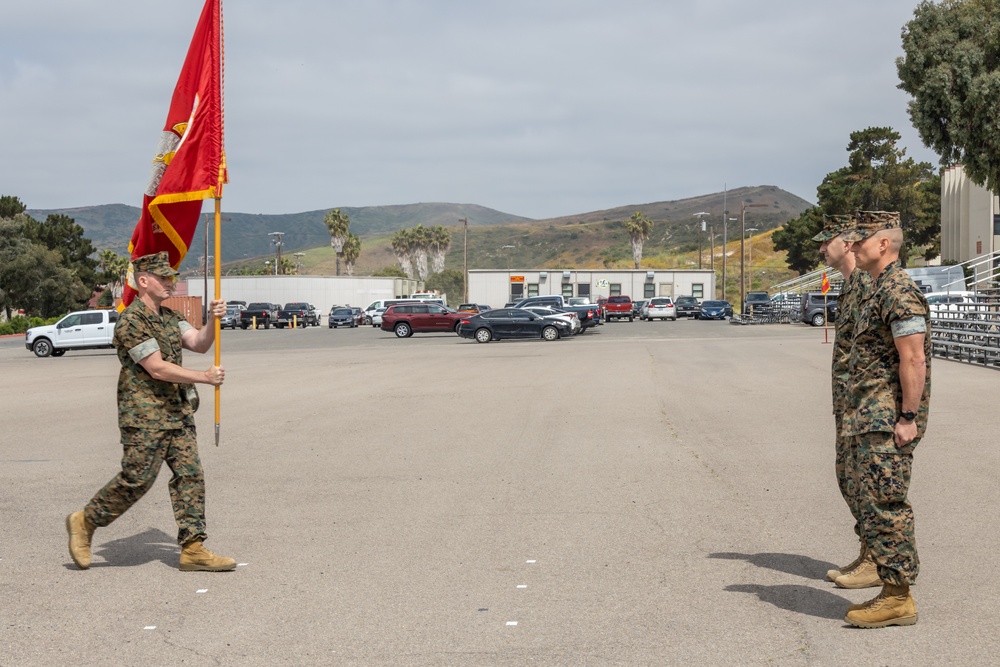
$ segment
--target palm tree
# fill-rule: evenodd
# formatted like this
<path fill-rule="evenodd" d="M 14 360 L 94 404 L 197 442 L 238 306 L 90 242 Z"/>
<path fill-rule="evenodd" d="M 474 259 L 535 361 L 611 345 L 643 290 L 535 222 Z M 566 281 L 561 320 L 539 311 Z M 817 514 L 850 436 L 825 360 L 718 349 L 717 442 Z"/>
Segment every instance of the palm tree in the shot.
<path fill-rule="evenodd" d="M 360 254 L 362 245 L 359 237 L 350 231 L 342 249 L 342 254 L 345 261 L 347 274 L 349 276 L 353 276 L 354 270 L 354 265 Z"/>
<path fill-rule="evenodd" d="M 395 256 L 401 268 L 408 278 L 413 279 L 412 252 L 412 238 L 411 230 L 407 229 L 400 229 L 391 236 L 391 245 Z"/>
<path fill-rule="evenodd" d="M 644 241 L 648 238 L 650 232 L 653 226 L 653 222 L 640 212 L 636 212 L 627 220 L 623 222 L 624 228 L 630 233 L 635 268 L 638 269 L 642 257 Z"/>
<path fill-rule="evenodd" d="M 415 261 L 415 267 L 418 280 L 425 281 L 429 275 L 428 268 L 428 254 L 431 242 L 431 230 L 419 224 L 412 230 L 412 255 Z"/>
<path fill-rule="evenodd" d="M 334 250 L 337 256 L 336 269 L 336 275 L 340 275 L 340 258 L 343 251 L 344 244 L 348 237 L 350 221 L 346 214 L 341 213 L 340 209 L 334 209 L 327 213 L 324 220 L 331 237 L 331 246 Z"/>
<path fill-rule="evenodd" d="M 98 260 L 102 273 L 106 280 L 105 287 L 111 290 L 112 297 L 116 298 L 121 297 L 128 270 L 129 260 L 110 249 L 106 249 L 99 253 Z"/>
<path fill-rule="evenodd" d="M 441 273 L 445 267 L 445 257 L 451 243 L 451 233 L 440 224 L 435 227 L 430 229 L 430 243 L 431 263 L 432 267 L 431 272 L 433 274 Z"/>

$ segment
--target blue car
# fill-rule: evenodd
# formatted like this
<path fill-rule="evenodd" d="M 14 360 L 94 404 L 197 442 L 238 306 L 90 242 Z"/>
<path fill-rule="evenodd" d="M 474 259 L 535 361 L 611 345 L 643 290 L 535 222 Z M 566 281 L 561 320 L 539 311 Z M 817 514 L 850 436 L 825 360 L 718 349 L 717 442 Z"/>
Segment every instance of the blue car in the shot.
<path fill-rule="evenodd" d="M 715 300 L 710 301 L 703 301 L 700 306 L 700 311 L 694 316 L 698 319 L 709 319 L 724 320 L 733 316 L 733 309 L 731 304 L 727 301 Z"/>

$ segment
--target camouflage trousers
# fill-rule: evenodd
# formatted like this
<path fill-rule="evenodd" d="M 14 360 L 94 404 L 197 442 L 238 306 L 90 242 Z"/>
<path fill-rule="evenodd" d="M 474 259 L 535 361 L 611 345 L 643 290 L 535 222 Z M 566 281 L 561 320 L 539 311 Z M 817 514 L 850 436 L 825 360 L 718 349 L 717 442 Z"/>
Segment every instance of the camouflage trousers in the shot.
<path fill-rule="evenodd" d="M 901 448 L 895 445 L 892 433 L 871 432 L 852 437 L 846 463 L 848 472 L 853 476 L 853 484 L 857 494 L 862 536 L 877 566 L 880 578 L 886 583 L 897 586 L 914 583 L 919 571 L 919 560 L 916 547 L 913 511 L 907 497 L 911 474 L 914 449 L 919 440 Z"/>
<path fill-rule="evenodd" d="M 853 436 L 842 435 L 842 419 L 840 415 L 835 415 L 836 427 L 835 458 L 835 471 L 839 489 L 855 520 L 854 531 L 856 535 L 861 536 L 860 512 L 858 504 L 854 476 L 848 472 L 847 463 Z"/>
<path fill-rule="evenodd" d="M 195 427 L 189 426 L 180 429 L 164 430 L 149 430 L 133 428 L 121 428 L 121 438 L 124 451 L 121 472 L 111 480 L 93 497 L 84 510 L 86 519 L 96 527 L 107 526 L 137 502 L 153 485 L 164 461 L 174 474 L 169 482 L 169 491 L 175 519 L 178 526 L 178 543 L 182 545 L 194 540 L 207 539 L 205 516 L 205 488 L 203 472 L 198 452 Z"/>

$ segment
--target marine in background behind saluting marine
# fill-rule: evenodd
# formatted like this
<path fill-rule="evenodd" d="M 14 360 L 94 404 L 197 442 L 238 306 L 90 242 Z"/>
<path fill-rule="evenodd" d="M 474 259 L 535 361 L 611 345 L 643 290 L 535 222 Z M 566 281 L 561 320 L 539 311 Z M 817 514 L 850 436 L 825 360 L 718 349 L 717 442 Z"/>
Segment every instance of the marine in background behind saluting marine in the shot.
<path fill-rule="evenodd" d="M 851 242 L 858 268 L 870 273 L 874 285 L 863 302 L 852 345 L 850 391 L 842 429 L 851 438 L 847 467 L 853 474 L 859 505 L 862 535 L 884 585 L 879 595 L 863 604 L 850 606 L 844 621 L 864 629 L 917 623 L 917 608 L 909 589 L 919 573 L 913 511 L 908 499 L 914 449 L 926 432 L 930 395 L 930 320 L 928 304 L 921 291 L 898 262 L 903 239 L 898 212 L 861 212 L 856 228 L 842 237 Z M 836 584 L 843 586 L 843 576 L 836 579 Z"/>
<path fill-rule="evenodd" d="M 194 419 L 199 400 L 193 384 L 222 385 L 225 371 L 216 365 L 202 372 L 182 367 L 182 347 L 203 354 L 215 343 L 215 319 L 225 315 L 225 301 L 213 300 L 208 311 L 211 316 L 199 332 L 177 313 L 161 305 L 170 295 L 178 272 L 171 267 L 166 251 L 137 258 L 133 262 L 136 297 L 118 318 L 113 339 L 121 365 L 117 391 L 119 425 L 124 453 L 119 474 L 106 484 L 83 509 L 66 517 L 70 555 L 79 568 L 88 569 L 91 561 L 91 539 L 96 528 L 107 526 L 139 500 L 153 484 L 164 461 L 174 473 L 168 486 L 180 543 L 180 567 L 181 571 L 223 571 L 235 569 L 236 561 L 210 553 L 201 543 L 207 538 L 204 477 L 197 446 Z"/>
<path fill-rule="evenodd" d="M 849 397 L 850 370 L 849 365 L 855 325 L 858 318 L 861 300 L 871 285 L 871 277 L 864 271 L 855 269 L 855 255 L 850 252 L 851 242 L 844 240 L 843 234 L 855 227 L 856 215 L 825 216 L 824 229 L 812 239 L 821 243 L 819 251 L 829 266 L 839 271 L 844 280 L 838 301 L 832 359 L 832 392 L 836 431 L 835 436 L 835 472 L 839 489 L 855 520 L 854 530 L 860 541 L 859 556 L 848 565 L 827 571 L 827 579 L 831 581 L 849 574 L 848 582 L 853 588 L 880 585 L 875 565 L 861 536 L 860 514 L 855 490 L 852 483 L 853 476 L 847 471 L 847 455 L 851 438 L 843 434 L 843 419 Z"/>

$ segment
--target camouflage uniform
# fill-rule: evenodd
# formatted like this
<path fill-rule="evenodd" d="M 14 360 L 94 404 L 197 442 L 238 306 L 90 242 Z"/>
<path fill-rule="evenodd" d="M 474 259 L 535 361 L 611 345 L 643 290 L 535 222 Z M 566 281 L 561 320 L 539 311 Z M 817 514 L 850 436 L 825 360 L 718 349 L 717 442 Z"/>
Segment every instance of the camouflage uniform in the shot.
<path fill-rule="evenodd" d="M 854 532 L 861 536 L 860 513 L 857 497 L 857 491 L 852 481 L 853 475 L 848 474 L 847 463 L 848 454 L 852 437 L 844 434 L 843 424 L 844 416 L 848 409 L 850 378 L 850 366 L 851 350 L 856 324 L 860 315 L 861 304 L 871 287 L 871 276 L 866 272 L 856 268 L 845 281 L 838 301 L 838 305 L 833 346 L 832 379 L 833 409 L 836 427 L 835 468 L 838 486 L 855 520 Z"/>
<path fill-rule="evenodd" d="M 835 471 L 839 489 L 855 520 L 854 532 L 861 536 L 860 515 L 852 477 L 847 471 L 847 455 L 852 438 L 843 434 L 843 418 L 846 411 L 849 394 L 851 345 L 862 299 L 870 288 L 871 278 L 865 271 L 855 270 L 845 279 L 838 302 L 832 360 L 832 402 L 836 428 L 835 445 Z M 817 242 L 829 242 L 855 226 L 855 215 L 824 215 L 824 229 L 812 239 Z"/>
<path fill-rule="evenodd" d="M 198 452 L 194 421 L 199 399 L 193 385 L 154 380 L 138 362 L 158 350 L 165 361 L 178 365 L 182 363 L 181 335 L 193 327 L 178 314 L 164 306 L 155 314 L 141 299 L 135 299 L 123 312 L 115 327 L 114 342 L 121 364 L 117 392 L 120 433 L 124 452 L 121 472 L 101 489 L 85 507 L 84 516 L 95 527 L 106 526 L 127 510 L 151 488 L 164 460 L 173 472 L 169 485 L 170 496 L 178 529 L 178 544 L 206 540 L 204 477 Z"/>
<path fill-rule="evenodd" d="M 874 282 L 862 305 L 860 317 L 856 324 L 851 354 L 850 390 L 847 410 L 843 419 L 843 434 L 852 437 L 847 464 L 857 491 L 863 536 L 877 566 L 879 576 L 887 585 L 900 586 L 912 584 L 920 571 L 914 532 L 914 517 L 907 496 L 912 466 L 913 451 L 926 431 L 929 407 L 931 346 L 929 308 L 922 293 L 896 260 L 888 265 Z M 894 441 L 894 428 L 902 408 L 902 392 L 899 369 L 900 361 L 894 337 L 925 332 L 924 345 L 927 373 L 916 419 L 917 438 L 906 446 L 898 447 Z"/>

